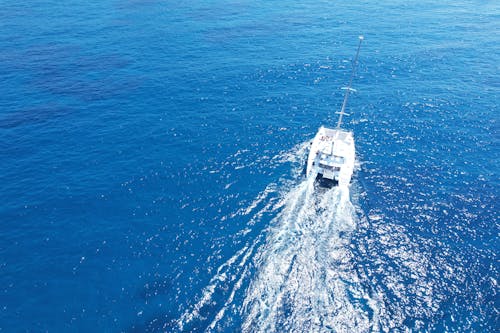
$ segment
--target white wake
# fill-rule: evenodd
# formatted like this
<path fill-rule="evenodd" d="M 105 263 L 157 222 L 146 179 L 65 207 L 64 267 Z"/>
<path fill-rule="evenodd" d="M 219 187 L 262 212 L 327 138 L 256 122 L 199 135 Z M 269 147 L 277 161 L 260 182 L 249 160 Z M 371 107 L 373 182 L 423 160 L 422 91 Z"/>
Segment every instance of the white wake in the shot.
<path fill-rule="evenodd" d="M 378 310 L 377 303 L 362 286 L 353 263 L 353 255 L 350 249 L 350 236 L 356 227 L 356 217 L 354 209 L 349 199 L 349 189 L 336 187 L 329 190 L 315 188 L 313 178 L 300 184 L 284 197 L 283 208 L 273 221 L 263 246 L 256 253 L 253 260 L 256 273 L 246 291 L 241 311 L 244 321 L 241 329 L 245 332 L 315 332 L 334 331 L 359 332 L 378 330 Z"/>
<path fill-rule="evenodd" d="M 380 303 L 377 296 L 372 296 L 357 272 L 351 241 L 351 236 L 357 226 L 356 212 L 350 201 L 349 189 L 345 187 L 335 187 L 331 189 L 317 188 L 313 176 L 292 187 L 281 188 L 275 184 L 271 184 L 245 209 L 241 209 L 229 218 L 248 218 L 247 232 L 258 224 L 266 214 L 273 216 L 268 226 L 252 239 L 219 268 L 197 302 L 177 320 L 177 328 L 181 331 L 201 330 L 206 332 L 225 331 L 229 327 L 240 326 L 236 331 L 251 332 L 357 332 L 379 331 Z M 302 156 L 307 144 L 301 144 L 294 149 L 300 154 L 288 154 L 295 158 Z M 286 154 L 284 158 L 297 164 L 299 171 L 304 161 L 291 160 Z"/>

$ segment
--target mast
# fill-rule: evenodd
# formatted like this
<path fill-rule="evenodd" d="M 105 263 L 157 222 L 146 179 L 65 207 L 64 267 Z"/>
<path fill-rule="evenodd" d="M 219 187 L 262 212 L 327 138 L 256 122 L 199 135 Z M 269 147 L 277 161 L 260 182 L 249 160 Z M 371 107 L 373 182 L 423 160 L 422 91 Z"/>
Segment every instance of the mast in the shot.
<path fill-rule="evenodd" d="M 357 63 L 360 50 L 361 44 L 364 38 L 363 36 L 359 36 L 359 42 L 355 58 L 353 64 L 350 80 L 348 86 L 343 88 L 342 89 L 346 90 L 341 110 L 340 112 L 336 112 L 336 114 L 339 114 L 339 117 L 336 128 L 340 128 L 342 121 L 343 115 L 349 115 L 345 113 L 345 108 L 351 91 L 355 91 L 356 90 L 351 87 L 352 86 L 352 82 L 354 77 Z"/>

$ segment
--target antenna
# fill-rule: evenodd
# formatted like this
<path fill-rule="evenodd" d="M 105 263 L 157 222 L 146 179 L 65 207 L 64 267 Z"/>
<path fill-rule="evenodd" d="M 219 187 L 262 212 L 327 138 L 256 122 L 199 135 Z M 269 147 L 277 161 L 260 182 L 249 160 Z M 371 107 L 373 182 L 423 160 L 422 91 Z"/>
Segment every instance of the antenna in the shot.
<path fill-rule="evenodd" d="M 342 106 L 341 111 L 335 113 L 340 115 L 338 120 L 337 127 L 339 129 L 342 122 L 343 115 L 349 115 L 345 113 L 345 108 L 351 91 L 356 91 L 355 89 L 351 88 L 353 79 L 354 77 L 357 63 L 360 50 L 361 44 L 364 39 L 363 35 L 359 36 L 359 42 L 355 58 L 353 64 L 353 66 L 352 71 L 348 87 L 341 88 L 345 90 L 346 90 Z"/>

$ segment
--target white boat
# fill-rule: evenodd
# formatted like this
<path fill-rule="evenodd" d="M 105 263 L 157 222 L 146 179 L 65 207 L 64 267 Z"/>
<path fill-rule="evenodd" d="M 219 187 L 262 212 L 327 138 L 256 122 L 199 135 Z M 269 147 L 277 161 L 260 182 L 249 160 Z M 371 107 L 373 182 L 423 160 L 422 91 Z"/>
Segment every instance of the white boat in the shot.
<path fill-rule="evenodd" d="M 347 115 L 345 109 L 350 92 L 355 90 L 350 87 L 354 76 L 360 48 L 364 36 L 359 36 L 360 39 L 352 70 L 350 81 L 345 94 L 342 106 L 341 111 L 337 113 L 339 117 L 336 128 L 329 128 L 322 126 L 319 129 L 311 144 L 306 167 L 306 173 L 307 177 L 314 177 L 319 180 L 326 186 L 349 186 L 354 169 L 355 157 L 355 150 L 354 137 L 352 131 L 346 130 L 341 128 L 342 120 L 343 115 Z"/>
<path fill-rule="evenodd" d="M 314 174 L 326 184 L 330 183 L 333 185 L 349 185 L 353 173 L 355 157 L 355 148 L 353 134 L 352 132 L 339 129 L 332 129 L 321 126 L 318 131 L 311 145 L 307 163 L 306 171 L 308 176 Z"/>

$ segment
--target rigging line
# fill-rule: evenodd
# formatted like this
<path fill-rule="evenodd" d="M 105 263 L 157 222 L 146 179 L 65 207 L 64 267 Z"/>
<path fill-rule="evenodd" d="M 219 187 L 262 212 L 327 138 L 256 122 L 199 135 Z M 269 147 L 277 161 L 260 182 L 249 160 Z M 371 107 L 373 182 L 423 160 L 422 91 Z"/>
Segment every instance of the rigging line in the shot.
<path fill-rule="evenodd" d="M 359 36 L 359 42 L 355 58 L 353 65 L 352 71 L 348 87 L 344 89 L 346 90 L 346 91 L 344 99 L 341 110 L 338 114 L 339 114 L 339 120 L 338 118 L 337 128 L 340 128 L 342 121 L 343 116 L 345 113 L 345 109 L 348 99 L 350 93 L 353 89 L 351 88 L 353 79 L 355 74 L 356 67 L 359 55 L 361 44 L 364 38 L 363 36 Z"/>

